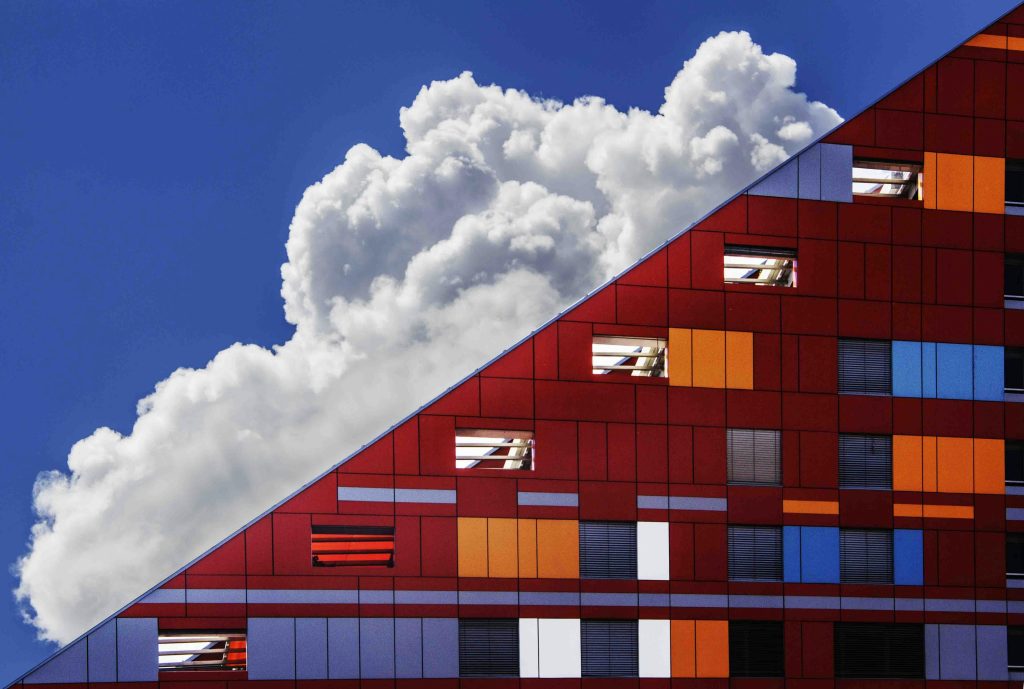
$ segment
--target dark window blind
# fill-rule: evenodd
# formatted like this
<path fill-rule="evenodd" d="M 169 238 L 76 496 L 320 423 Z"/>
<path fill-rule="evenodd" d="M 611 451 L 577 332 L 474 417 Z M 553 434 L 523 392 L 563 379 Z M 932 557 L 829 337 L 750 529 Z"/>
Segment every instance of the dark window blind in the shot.
<path fill-rule="evenodd" d="M 747 580 L 778 581 L 782 580 L 782 528 L 775 526 L 728 526 L 728 571 L 730 580 Z"/>
<path fill-rule="evenodd" d="M 1004 276 L 1004 296 L 1009 298 L 1024 299 L 1024 256 L 1019 255 L 1006 255 L 1005 259 Z"/>
<path fill-rule="evenodd" d="M 1007 440 L 1005 443 L 1005 480 L 1007 484 L 1019 484 L 1024 483 L 1024 442 L 1017 440 Z"/>
<path fill-rule="evenodd" d="M 733 483 L 771 484 L 776 485 L 781 482 L 781 451 L 780 432 L 776 430 L 748 429 L 727 429 L 727 458 L 728 480 Z"/>
<path fill-rule="evenodd" d="M 834 642 L 835 676 L 845 678 L 922 678 L 924 674 L 924 626 L 919 624 L 843 623 L 834 623 Z"/>
<path fill-rule="evenodd" d="M 580 522 L 579 533 L 580 557 L 580 576 L 584 579 L 637 579 L 637 547 L 636 522 Z"/>
<path fill-rule="evenodd" d="M 638 677 L 638 622 L 634 620 L 581 620 L 581 653 L 583 677 Z"/>
<path fill-rule="evenodd" d="M 766 621 L 729 621 L 729 673 L 731 677 L 784 677 L 784 638 L 782 622 Z"/>
<path fill-rule="evenodd" d="M 1019 392 L 1024 391 L 1024 349 L 1014 348 L 1006 348 L 1004 351 L 1004 389 L 1008 392 Z"/>
<path fill-rule="evenodd" d="M 856 435 L 840 434 L 839 439 L 839 484 L 841 488 L 861 488 L 890 489 L 892 485 L 892 436 L 868 435 Z"/>
<path fill-rule="evenodd" d="M 1006 533 L 1006 560 L 1007 574 L 1017 578 L 1024 577 L 1024 533 Z"/>
<path fill-rule="evenodd" d="M 1024 626 L 1007 626 L 1007 633 L 1008 666 L 1011 671 L 1019 671 L 1024 670 Z"/>
<path fill-rule="evenodd" d="M 1018 160 L 1007 160 L 1005 171 L 1005 201 L 1011 205 L 1024 205 L 1024 161 Z"/>
<path fill-rule="evenodd" d="M 459 619 L 459 669 L 461 677 L 489 677 L 502 676 L 519 677 L 519 623 L 517 619 Z"/>
<path fill-rule="evenodd" d="M 840 579 L 842 583 L 893 583 L 893 538 L 892 531 L 860 529 L 840 529 Z"/>
<path fill-rule="evenodd" d="M 887 341 L 852 339 L 840 339 L 838 343 L 838 392 L 847 394 L 890 395 L 892 387 L 891 354 L 891 343 Z"/>

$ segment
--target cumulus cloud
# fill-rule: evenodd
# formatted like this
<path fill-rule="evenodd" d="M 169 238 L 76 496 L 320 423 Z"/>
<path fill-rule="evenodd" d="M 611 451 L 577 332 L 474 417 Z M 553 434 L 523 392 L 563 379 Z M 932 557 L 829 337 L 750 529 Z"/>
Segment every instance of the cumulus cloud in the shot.
<path fill-rule="evenodd" d="M 138 404 L 138 419 L 127 436 L 104 427 L 73 445 L 66 470 L 42 474 L 35 485 L 36 522 L 28 552 L 15 566 L 20 579 L 16 594 L 42 638 L 65 643 L 481 364 L 841 120 L 834 110 L 795 91 L 796 63 L 786 55 L 767 54 L 743 31 L 709 37 L 669 84 L 658 113 L 635 109 L 622 112 L 594 95 L 568 103 L 537 99 L 522 91 L 478 84 L 470 73 L 425 86 L 399 117 L 407 144 L 404 158 L 386 157 L 364 143 L 352 147 L 338 167 L 306 190 L 291 223 L 281 287 L 286 317 L 296 328 L 291 340 L 270 350 L 240 343 L 221 351 L 202 370 L 179 369 Z"/>

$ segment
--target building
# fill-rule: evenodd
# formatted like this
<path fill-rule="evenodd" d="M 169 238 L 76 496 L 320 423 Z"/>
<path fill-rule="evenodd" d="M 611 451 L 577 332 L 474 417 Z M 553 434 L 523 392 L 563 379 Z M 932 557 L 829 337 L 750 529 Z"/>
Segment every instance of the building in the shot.
<path fill-rule="evenodd" d="M 20 679 L 15 684 L 75 685 L 114 682 L 179 689 L 240 689 L 242 681 L 276 689 L 330 687 L 511 687 L 529 677 L 545 687 L 616 686 L 663 687 L 690 679 L 693 687 L 779 687 L 782 679 L 815 689 L 852 677 L 859 687 L 922 687 L 924 680 L 1001 683 L 1024 679 L 1024 64 L 1024 10 L 1018 8 L 729 201 L 618 278 Z"/>

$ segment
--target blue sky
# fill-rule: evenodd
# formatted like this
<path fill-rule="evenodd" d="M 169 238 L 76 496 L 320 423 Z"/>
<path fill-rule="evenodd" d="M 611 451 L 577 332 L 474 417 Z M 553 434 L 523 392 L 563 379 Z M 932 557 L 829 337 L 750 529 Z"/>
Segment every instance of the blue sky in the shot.
<path fill-rule="evenodd" d="M 38 471 L 65 467 L 70 446 L 104 425 L 126 433 L 135 419 L 135 403 L 178 366 L 201 367 L 218 351 L 239 340 L 268 346 L 290 338 L 279 292 L 289 223 L 303 190 L 341 162 L 348 147 L 361 141 L 396 157 L 404 152 L 398 114 L 425 84 L 471 70 L 480 84 L 494 83 L 565 101 L 587 94 L 600 95 L 619 108 L 658 109 L 667 84 L 704 39 L 725 29 L 746 29 L 765 50 L 785 53 L 798 62 L 798 89 L 849 117 L 956 43 L 1012 7 L 1013 2 L 938 0 L 897 4 L 777 2 L 720 1 L 639 3 L 624 14 L 621 3 L 380 3 L 246 3 L 10 2 L 0 6 L 0 182 L 5 191 L 0 210 L 0 388 L 6 393 L 0 423 L 0 562 L 10 565 L 23 553 L 32 521 L 32 483 Z M 0 682 L 11 680 L 50 652 L 20 620 L 12 595 L 0 594 Z M 10 592 L 17 583 L 4 567 L 0 588 Z"/>

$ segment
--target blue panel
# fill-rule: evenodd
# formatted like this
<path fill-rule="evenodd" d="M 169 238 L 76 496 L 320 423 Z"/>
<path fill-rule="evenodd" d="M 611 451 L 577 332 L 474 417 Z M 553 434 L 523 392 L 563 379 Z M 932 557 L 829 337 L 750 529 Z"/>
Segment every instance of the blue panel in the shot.
<path fill-rule="evenodd" d="M 153 652 L 158 645 L 158 631 L 156 618 L 118 618 L 117 623 L 117 652 L 118 664 L 117 673 L 119 682 L 141 682 L 156 681 L 158 673 L 158 656 Z"/>
<path fill-rule="evenodd" d="M 423 671 L 422 657 L 423 653 L 422 627 L 420 618 L 395 618 L 395 672 L 397 678 L 421 678 Z"/>
<path fill-rule="evenodd" d="M 940 658 L 939 625 L 931 624 L 925 624 L 925 678 L 931 680 L 936 679 L 940 679 Z"/>
<path fill-rule="evenodd" d="M 937 347 L 937 397 L 947 399 L 973 399 L 973 349 L 971 345 L 939 343 Z"/>
<path fill-rule="evenodd" d="M 896 529 L 893 533 L 894 563 L 894 583 L 898 585 L 923 585 L 923 539 L 921 530 Z"/>
<path fill-rule="evenodd" d="M 60 683 L 83 683 L 87 681 L 87 649 L 85 640 L 80 640 L 65 649 L 61 650 L 43 665 L 26 677 L 24 681 L 27 684 Z"/>
<path fill-rule="evenodd" d="M 798 186 L 799 198 L 816 200 L 820 199 L 820 145 L 814 145 L 798 157 Z"/>
<path fill-rule="evenodd" d="M 801 527 L 801 578 L 804 583 L 839 583 L 840 558 L 839 549 L 839 529 L 835 527 Z"/>
<path fill-rule="evenodd" d="M 247 634 L 247 659 L 248 679 L 253 680 L 261 680 L 294 679 L 296 658 L 295 651 L 295 618 L 249 618 Z"/>
<path fill-rule="evenodd" d="M 794 158 L 788 162 L 750 189 L 748 193 L 752 195 L 760 195 L 782 197 L 796 198 L 798 189 L 798 173 L 797 162 Z"/>
<path fill-rule="evenodd" d="M 359 622 L 360 628 L 360 673 L 362 679 L 393 678 L 395 673 L 394 660 L 394 620 L 390 618 L 361 618 Z"/>
<path fill-rule="evenodd" d="M 852 147 L 848 145 L 820 144 L 821 168 L 821 200 L 852 203 Z"/>
<path fill-rule="evenodd" d="M 976 648 L 975 629 L 974 625 L 957 625 L 943 624 L 939 626 L 940 642 L 940 675 L 942 680 L 976 680 Z"/>
<path fill-rule="evenodd" d="M 892 341 L 892 373 L 893 395 L 901 397 L 921 397 L 922 392 L 921 349 L 921 343 L 910 341 Z"/>
<path fill-rule="evenodd" d="M 800 582 L 801 564 L 800 565 L 801 542 L 801 534 L 800 527 L 796 526 L 783 526 L 783 567 L 784 581 L 789 582 Z"/>
<path fill-rule="evenodd" d="M 1003 401 L 1004 397 L 1004 352 L 1002 347 L 994 346 L 974 345 L 974 400 Z"/>
<path fill-rule="evenodd" d="M 933 398 L 937 397 L 937 368 L 936 343 L 924 342 L 922 345 L 921 355 L 922 363 L 922 397 L 929 398 Z"/>
<path fill-rule="evenodd" d="M 328 651 L 329 679 L 359 679 L 359 637 L 358 620 L 354 618 L 330 618 L 328 622 Z"/>
<path fill-rule="evenodd" d="M 457 677 L 459 673 L 458 640 L 458 620 L 453 618 L 423 618 L 423 637 L 429 641 L 424 645 L 423 666 L 423 676 L 427 678 L 444 678 Z"/>
<path fill-rule="evenodd" d="M 1008 677 L 1007 633 L 1005 626 L 991 625 L 980 625 L 976 627 L 977 639 L 977 657 L 978 679 L 984 680 L 1006 681 Z"/>
<path fill-rule="evenodd" d="M 90 682 L 117 682 L 117 659 L 116 620 L 111 620 L 88 635 L 88 676 Z"/>
<path fill-rule="evenodd" d="M 326 618 L 296 618 L 295 623 L 295 653 L 296 679 L 328 679 L 327 622 Z"/>

